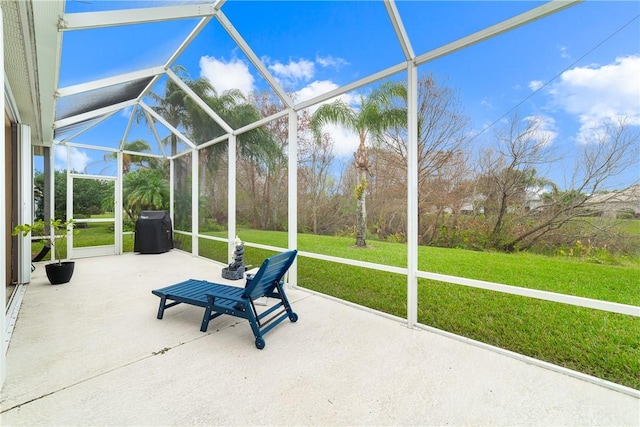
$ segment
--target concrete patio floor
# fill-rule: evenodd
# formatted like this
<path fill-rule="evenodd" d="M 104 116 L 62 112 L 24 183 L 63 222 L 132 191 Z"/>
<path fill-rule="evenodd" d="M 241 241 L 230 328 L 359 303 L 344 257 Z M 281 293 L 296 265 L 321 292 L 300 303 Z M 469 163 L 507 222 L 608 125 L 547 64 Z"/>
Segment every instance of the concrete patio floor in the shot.
<path fill-rule="evenodd" d="M 257 351 L 249 325 L 226 316 L 211 321 L 207 334 L 199 331 L 202 309 L 183 305 L 167 310 L 163 320 L 155 319 L 159 299 L 149 291 L 193 277 L 221 282 L 219 265 L 177 251 L 156 255 L 127 255 L 77 260 L 73 280 L 66 285 L 50 286 L 39 264 L 32 283 L 28 286 L 7 354 L 7 380 L 2 390 L 0 423 L 4 425 L 497 425 L 640 425 L 640 400 L 635 397 L 430 332 L 410 329 L 399 322 L 297 288 L 287 292 L 300 319 L 296 324 L 286 321 L 266 335 L 266 349 Z"/>

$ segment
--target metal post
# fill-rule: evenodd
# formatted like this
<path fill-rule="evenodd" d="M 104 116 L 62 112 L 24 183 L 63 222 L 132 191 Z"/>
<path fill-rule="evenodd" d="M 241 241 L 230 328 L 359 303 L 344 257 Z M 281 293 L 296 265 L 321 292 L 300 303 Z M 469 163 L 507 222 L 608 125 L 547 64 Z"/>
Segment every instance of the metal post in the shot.
<path fill-rule="evenodd" d="M 48 150 L 48 157 L 45 157 L 45 181 L 49 196 L 48 203 L 48 211 L 49 217 L 45 212 L 45 223 L 50 225 L 50 220 L 55 218 L 55 151 L 58 147 L 56 145 L 52 145 L 50 149 Z M 45 226 L 45 235 L 51 237 L 51 227 L 48 225 Z M 55 250 L 50 250 L 50 259 L 55 261 Z M 45 150 L 45 156 L 47 153 Z"/>
<path fill-rule="evenodd" d="M 298 116 L 296 110 L 290 109 L 289 112 L 288 135 L 289 142 L 288 149 L 288 249 L 297 249 L 297 168 L 298 152 L 297 129 L 297 122 Z M 296 259 L 289 269 L 288 278 L 288 284 L 293 287 L 297 286 L 297 261 Z"/>
<path fill-rule="evenodd" d="M 49 224 L 52 217 L 53 207 L 54 206 L 52 202 L 54 195 L 53 183 L 54 177 L 52 163 L 53 149 L 50 147 L 43 147 L 43 171 L 44 179 L 43 204 L 44 202 L 43 211 L 45 224 Z M 45 233 L 48 232 L 49 228 L 45 226 Z"/>
<path fill-rule="evenodd" d="M 118 255 L 123 254 L 123 153 L 119 150 L 117 153 L 117 178 L 114 187 L 115 196 L 114 205 L 114 212 L 115 216 L 114 220 L 115 246 L 115 250 Z"/>
<path fill-rule="evenodd" d="M 199 240 L 198 236 L 199 232 L 199 165 L 199 152 L 197 149 L 193 149 L 191 154 L 192 164 L 192 204 L 191 208 L 192 212 L 192 222 L 191 227 L 192 233 L 192 256 L 198 256 L 199 252 Z"/>
<path fill-rule="evenodd" d="M 14 187 L 17 191 L 17 213 L 16 224 L 33 223 L 33 170 L 32 161 L 31 128 L 23 124 L 17 124 L 16 128 L 17 153 L 16 175 L 19 179 L 14 183 Z M 19 256 L 18 259 L 19 263 L 17 273 L 17 283 L 29 283 L 31 275 L 30 265 L 31 255 L 31 248 L 30 239 L 21 236 L 17 239 Z"/>
<path fill-rule="evenodd" d="M 236 163 L 237 143 L 237 139 L 235 135 L 230 135 L 228 141 L 228 215 L 228 250 L 227 252 L 228 258 L 227 262 L 231 263 L 234 249 L 234 240 L 237 233 L 236 226 Z"/>
<path fill-rule="evenodd" d="M 407 253 L 407 326 L 413 328 L 417 322 L 418 298 L 417 299 L 418 280 L 416 274 L 418 267 L 418 169 L 417 161 L 418 157 L 418 132 L 417 125 L 418 99 L 417 68 L 413 62 L 409 61 L 407 69 L 407 110 L 408 118 L 407 177 Z"/>
<path fill-rule="evenodd" d="M 175 185 L 175 159 L 171 158 L 169 161 L 169 171 L 170 193 L 169 208 L 170 216 L 172 224 L 175 229 L 175 218 L 174 199 L 175 189 L 174 191 Z"/>
<path fill-rule="evenodd" d="M 73 177 L 70 170 L 71 156 L 70 151 L 72 147 L 66 146 L 66 186 L 67 190 L 66 195 L 66 215 L 61 219 L 65 221 L 73 217 L 74 214 L 73 209 Z M 73 233 L 67 233 L 67 246 L 66 244 L 67 252 L 66 259 L 72 259 L 73 255 Z M 55 242 L 55 231 L 52 226 L 51 233 L 51 241 Z M 55 248 L 52 248 L 51 253 L 55 255 Z"/>

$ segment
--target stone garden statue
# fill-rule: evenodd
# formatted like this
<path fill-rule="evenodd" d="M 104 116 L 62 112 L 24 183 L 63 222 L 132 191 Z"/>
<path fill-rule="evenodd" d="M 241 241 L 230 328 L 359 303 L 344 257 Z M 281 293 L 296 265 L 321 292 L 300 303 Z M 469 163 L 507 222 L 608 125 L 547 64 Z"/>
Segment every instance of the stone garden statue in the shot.
<path fill-rule="evenodd" d="M 233 262 L 227 267 L 223 268 L 222 273 L 222 277 L 226 279 L 233 280 L 238 280 L 244 278 L 245 269 L 245 265 L 243 259 L 244 251 L 244 247 L 242 241 L 236 236 L 234 241 L 235 249 L 233 255 Z"/>

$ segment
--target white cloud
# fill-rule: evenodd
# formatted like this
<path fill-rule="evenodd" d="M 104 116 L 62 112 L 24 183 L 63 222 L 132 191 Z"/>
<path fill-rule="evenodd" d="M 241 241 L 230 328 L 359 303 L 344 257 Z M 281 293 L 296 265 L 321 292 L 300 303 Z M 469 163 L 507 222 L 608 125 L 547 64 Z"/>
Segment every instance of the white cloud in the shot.
<path fill-rule="evenodd" d="M 342 58 L 336 58 L 330 55 L 323 57 L 319 55 L 316 55 L 316 61 L 320 66 L 325 67 L 332 67 L 337 70 L 345 65 L 349 65 L 349 62 Z"/>
<path fill-rule="evenodd" d="M 328 92 L 337 88 L 339 86 L 333 82 L 328 80 L 320 81 L 316 80 L 299 90 L 295 92 L 295 99 L 299 102 L 305 101 L 313 98 L 317 96 Z"/>
<path fill-rule="evenodd" d="M 490 110 L 494 109 L 494 107 L 489 101 L 487 97 L 485 97 L 481 100 L 480 104 Z"/>
<path fill-rule="evenodd" d="M 55 169 L 67 169 L 67 150 L 69 150 L 70 156 L 70 162 L 69 169 L 81 172 L 85 170 L 88 165 L 92 160 L 85 152 L 74 147 L 68 147 L 64 145 L 57 145 L 55 148 Z"/>
<path fill-rule="evenodd" d="M 556 105 L 568 113 L 576 116 L 581 125 L 580 132 L 576 139 L 582 140 L 588 129 L 596 126 L 604 120 L 626 116 L 629 123 L 635 125 L 640 125 L 640 56 L 635 55 L 617 58 L 614 63 L 603 65 L 595 64 L 583 67 L 578 67 L 564 72 L 561 76 L 559 82 L 554 84 L 550 91 Z"/>
<path fill-rule="evenodd" d="M 330 135 L 334 143 L 334 149 L 333 151 L 337 158 L 352 157 L 359 144 L 359 138 L 357 134 L 343 126 L 333 124 L 325 126 L 324 131 Z M 306 86 L 295 93 L 295 98 L 297 102 L 308 100 L 337 88 L 339 86 L 331 81 L 326 80 L 322 81 L 315 81 Z M 338 99 L 353 107 L 357 107 L 358 97 L 348 94 L 344 94 L 335 98 L 329 99 L 323 103 L 331 103 Z M 310 115 L 314 113 L 321 104 L 309 108 Z"/>
<path fill-rule="evenodd" d="M 337 84 L 329 80 L 324 80 L 320 81 L 316 80 L 299 90 L 295 92 L 294 96 L 297 102 L 300 102 L 308 100 L 320 95 L 331 91 L 339 87 Z M 357 107 L 358 97 L 348 94 L 343 94 L 324 102 L 324 103 L 328 103 L 332 102 L 336 99 L 340 99 L 347 104 L 353 107 Z M 311 107 L 311 112 L 315 111 L 318 106 Z"/>
<path fill-rule="evenodd" d="M 558 48 L 559 49 L 561 58 L 566 59 L 570 59 L 571 57 L 569 53 L 568 52 L 568 48 L 569 47 L 560 45 Z"/>
<path fill-rule="evenodd" d="M 528 85 L 528 86 L 532 91 L 536 91 L 540 89 L 543 85 L 544 84 L 542 81 L 538 80 L 532 80 Z"/>
<path fill-rule="evenodd" d="M 555 119 L 549 116 L 543 115 L 536 115 L 532 116 L 524 117 L 524 120 L 532 125 L 532 127 L 536 129 L 536 133 L 535 138 L 540 141 L 544 141 L 548 144 L 551 144 L 556 138 L 558 134 L 557 133 L 555 123 Z"/>
<path fill-rule="evenodd" d="M 327 125 L 324 130 L 330 135 L 334 143 L 333 152 L 337 158 L 352 158 L 358 147 L 359 143 L 359 136 L 353 131 L 342 126 L 334 125 Z"/>
<path fill-rule="evenodd" d="M 290 60 L 288 64 L 285 64 L 278 62 L 268 65 L 268 68 L 274 73 L 275 77 L 289 81 L 295 82 L 300 80 L 307 81 L 313 77 L 315 73 L 315 66 L 313 62 L 302 58 L 300 61 L 292 61 Z"/>
<path fill-rule="evenodd" d="M 120 111 L 120 115 L 128 119 L 130 117 L 133 110 L 133 106 L 130 106 L 125 108 Z"/>
<path fill-rule="evenodd" d="M 255 89 L 254 84 L 254 78 L 250 73 L 248 65 L 243 61 L 237 58 L 234 58 L 227 62 L 213 57 L 203 56 L 199 60 L 200 72 L 200 76 L 208 79 L 219 94 L 229 89 L 239 89 L 244 95 L 248 94 Z"/>

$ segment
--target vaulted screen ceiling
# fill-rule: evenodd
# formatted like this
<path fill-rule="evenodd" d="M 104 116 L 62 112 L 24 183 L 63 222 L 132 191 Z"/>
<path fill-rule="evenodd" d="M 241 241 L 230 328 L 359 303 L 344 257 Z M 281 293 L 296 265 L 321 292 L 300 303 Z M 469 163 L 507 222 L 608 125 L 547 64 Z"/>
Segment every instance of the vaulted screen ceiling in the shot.
<path fill-rule="evenodd" d="M 404 71 L 408 61 L 423 64 L 526 24 L 571 6 L 579 1 L 539 3 L 519 2 L 494 15 L 494 21 L 474 23 L 478 31 L 465 35 L 458 31 L 452 17 L 451 33 L 434 35 L 432 45 L 414 41 L 412 36 L 428 29 L 430 20 L 446 18 L 437 14 L 437 10 L 430 7 L 431 2 L 422 2 L 409 8 L 394 1 L 349 3 L 349 14 L 345 14 L 345 2 L 330 2 L 336 13 L 318 18 L 326 20 L 326 34 L 336 36 L 342 48 L 356 50 L 369 49 L 375 52 L 375 38 L 380 37 L 394 38 L 397 42 L 397 50 L 371 55 L 366 75 L 354 75 L 351 80 L 317 93 L 314 97 L 297 102 L 291 98 L 281 80 L 276 79 L 264 60 L 269 58 L 269 47 L 259 38 L 245 39 L 243 31 L 249 25 L 245 17 L 259 14 L 267 8 L 298 8 L 300 13 L 313 13 L 313 2 L 137 1 L 34 1 L 30 10 L 18 2 L 17 7 L 22 10 L 22 19 L 32 19 L 35 24 L 35 47 L 32 53 L 38 64 L 27 64 L 26 68 L 38 70 L 32 78 L 38 80 L 40 117 L 34 124 L 39 141 L 33 141 L 44 145 L 77 137 L 94 127 L 108 122 L 111 116 L 128 114 L 132 124 L 134 115 L 144 115 L 151 126 L 160 126 L 158 132 L 180 134 L 180 129 L 173 129 L 149 106 L 151 93 L 168 79 L 184 89 L 209 117 L 229 132 L 234 131 L 188 89 L 174 67 L 189 65 L 181 63 L 181 56 L 186 51 L 207 46 L 207 53 L 219 45 L 228 47 L 220 55 L 234 55 L 250 67 L 257 79 L 261 79 L 262 89 L 269 91 L 279 99 L 283 109 L 290 108 L 300 110 Z M 424 28 L 405 28 L 403 22 L 403 8 L 414 15 L 417 5 L 424 16 Z M 300 40 L 283 29 L 288 22 L 273 23 L 264 20 L 264 31 L 281 31 L 282 43 Z M 337 22 L 359 26 L 358 39 L 350 40 L 341 34 Z M 318 47 L 304 45 L 304 52 L 316 52 Z M 353 14 L 354 8 L 362 7 L 362 13 Z"/>

